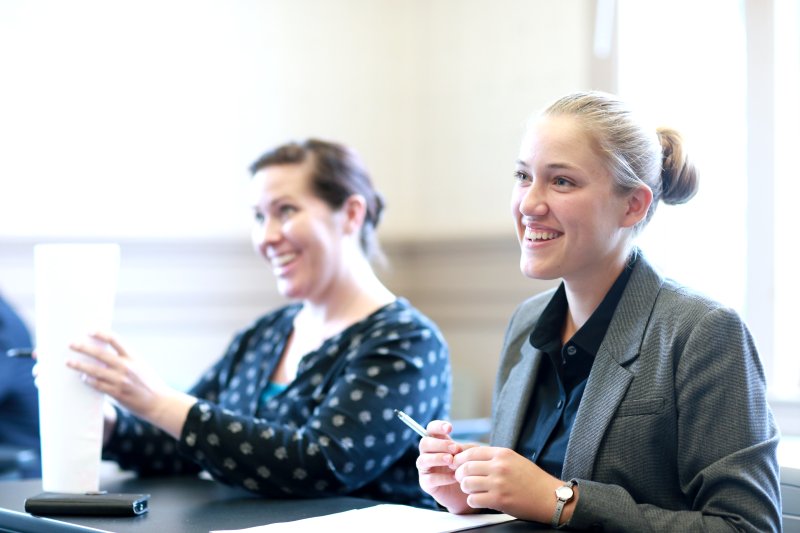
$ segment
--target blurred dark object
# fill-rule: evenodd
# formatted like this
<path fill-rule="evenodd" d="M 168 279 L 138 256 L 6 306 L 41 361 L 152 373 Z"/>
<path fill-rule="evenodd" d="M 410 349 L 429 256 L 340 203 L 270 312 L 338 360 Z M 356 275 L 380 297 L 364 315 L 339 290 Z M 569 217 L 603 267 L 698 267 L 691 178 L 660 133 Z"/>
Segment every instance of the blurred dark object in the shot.
<path fill-rule="evenodd" d="M 40 476 L 39 455 L 40 445 L 39 434 L 38 392 L 34 383 L 32 368 L 35 361 L 24 357 L 0 357 L 0 479 L 16 479 Z M 28 349 L 32 346 L 31 337 L 25 324 L 11 306 L 0 295 L 0 354 L 12 349 Z"/>

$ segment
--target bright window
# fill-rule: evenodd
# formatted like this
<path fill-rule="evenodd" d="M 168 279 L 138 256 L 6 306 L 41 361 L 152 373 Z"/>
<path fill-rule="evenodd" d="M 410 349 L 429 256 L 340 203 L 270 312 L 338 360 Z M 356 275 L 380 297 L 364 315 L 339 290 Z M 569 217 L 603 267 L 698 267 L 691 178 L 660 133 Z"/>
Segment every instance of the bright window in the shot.
<path fill-rule="evenodd" d="M 800 211 L 795 204 L 800 192 L 797 176 L 796 152 L 800 142 L 800 102 L 800 8 L 795 0 L 776 0 L 767 2 L 722 0 L 654 2 L 621 0 L 617 1 L 618 42 L 618 92 L 656 122 L 676 128 L 685 135 L 700 173 L 700 192 L 687 205 L 672 207 L 661 205 L 649 227 L 641 234 L 640 245 L 666 274 L 738 310 L 752 330 L 767 372 L 769 393 L 782 427 L 797 432 L 800 409 L 800 363 L 792 338 L 799 318 L 800 286 L 797 282 L 797 231 L 800 227 Z M 767 43 L 760 50 L 756 43 Z"/>
<path fill-rule="evenodd" d="M 800 273 L 798 266 L 798 231 L 800 227 L 800 212 L 797 206 L 797 200 L 800 195 L 800 183 L 798 179 L 797 150 L 800 145 L 800 103 L 797 98 L 800 93 L 800 4 L 795 0 L 780 0 L 775 3 L 775 192 L 774 200 L 775 250 L 774 272 L 775 276 L 774 366 L 777 371 L 772 375 L 775 392 L 782 397 L 798 399 L 800 395 L 800 358 L 797 353 L 794 328 L 798 327 L 800 287 L 796 279 Z"/>
<path fill-rule="evenodd" d="M 655 123 L 676 128 L 686 138 L 690 157 L 696 161 L 700 174 L 700 190 L 688 204 L 677 206 L 660 205 L 653 219 L 640 238 L 640 247 L 670 276 L 743 312 L 745 301 L 745 236 L 746 176 L 746 98 L 744 36 L 742 16 L 736 4 L 728 0 L 652 2 L 619 0 L 619 66 L 618 93 Z M 709 23 L 712 19 L 714 37 L 710 38 Z"/>

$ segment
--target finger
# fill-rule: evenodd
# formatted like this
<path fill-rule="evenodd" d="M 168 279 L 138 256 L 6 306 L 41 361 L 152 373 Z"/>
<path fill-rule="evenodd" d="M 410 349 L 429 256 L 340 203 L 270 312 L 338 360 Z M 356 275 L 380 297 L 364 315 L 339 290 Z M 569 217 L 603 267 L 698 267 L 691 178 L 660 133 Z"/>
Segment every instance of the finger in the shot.
<path fill-rule="evenodd" d="M 456 467 L 454 464 L 456 478 L 460 481 L 467 478 L 476 476 L 485 477 L 491 473 L 491 467 L 489 461 L 470 461 Z"/>
<path fill-rule="evenodd" d="M 421 453 L 425 453 L 446 452 L 452 454 L 457 453 L 461 451 L 461 447 L 449 439 L 442 439 L 435 437 L 423 437 L 419 443 L 419 449 Z"/>
<path fill-rule="evenodd" d="M 453 456 L 445 453 L 440 454 L 432 453 L 422 454 L 416 459 L 416 467 L 420 473 L 427 473 L 437 468 L 447 468 L 449 469 L 453 461 Z"/>
<path fill-rule="evenodd" d="M 123 368 L 118 354 L 109 350 L 105 344 L 101 345 L 93 342 L 74 342 L 69 345 L 70 349 L 77 352 L 93 358 L 107 366 L 117 368 Z"/>
<path fill-rule="evenodd" d="M 84 378 L 84 381 L 90 382 L 93 384 L 100 382 L 109 383 L 111 384 L 119 382 L 119 374 L 113 369 L 106 367 L 80 361 L 72 360 L 67 360 L 67 366 L 81 373 L 82 377 L 87 376 L 90 380 Z"/>
<path fill-rule="evenodd" d="M 467 499 L 467 503 L 470 507 L 478 509 L 487 508 L 492 508 L 493 503 L 491 494 L 487 492 L 475 492 L 477 493 L 468 494 Z"/>
<path fill-rule="evenodd" d="M 486 446 L 477 445 L 475 446 L 462 446 L 462 450 L 454 456 L 454 466 L 458 467 L 470 461 L 486 461 L 492 458 L 496 449 L 497 448 Z"/>
<path fill-rule="evenodd" d="M 110 345 L 116 351 L 119 356 L 124 357 L 128 357 L 127 351 L 126 351 L 121 342 L 113 333 L 109 332 L 101 332 L 103 331 L 91 334 L 91 337 L 102 342 Z"/>
<path fill-rule="evenodd" d="M 420 481 L 429 489 L 457 484 L 458 483 L 453 476 L 452 470 L 444 472 L 431 472 L 420 475 L 425 479 Z"/>
<path fill-rule="evenodd" d="M 429 422 L 426 429 L 429 435 L 437 437 L 441 439 L 445 438 L 449 439 L 449 436 L 452 431 L 452 424 L 446 421 L 438 420 L 434 420 Z"/>
<path fill-rule="evenodd" d="M 81 380 L 89 386 L 100 392 L 113 397 L 118 393 L 118 387 L 113 383 L 101 380 L 88 374 L 83 373 L 81 376 Z"/>
<path fill-rule="evenodd" d="M 487 477 L 483 476 L 469 476 L 457 481 L 459 481 L 460 489 L 466 494 L 473 494 L 487 492 L 489 488 L 489 482 Z"/>

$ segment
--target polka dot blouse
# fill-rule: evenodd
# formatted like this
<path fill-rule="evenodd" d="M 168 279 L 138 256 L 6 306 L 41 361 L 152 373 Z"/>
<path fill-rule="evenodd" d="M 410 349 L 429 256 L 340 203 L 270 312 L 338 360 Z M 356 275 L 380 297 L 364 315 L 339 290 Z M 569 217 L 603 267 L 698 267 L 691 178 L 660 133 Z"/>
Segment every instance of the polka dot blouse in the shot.
<path fill-rule="evenodd" d="M 189 392 L 200 399 L 190 411 L 179 440 L 119 409 L 116 429 L 103 455 L 119 462 L 120 466 L 147 475 L 206 471 L 220 481 L 271 497 L 285 496 L 314 497 L 345 494 L 416 505 L 434 505 L 419 487 L 415 465 L 419 437 L 394 416 L 393 409 L 401 409 L 424 425 L 431 420 L 448 418 L 451 381 L 448 347 L 436 326 L 402 297 L 331 338 L 301 360 L 295 380 L 287 388 L 272 388 L 269 379 L 278 363 L 300 304 L 291 304 L 266 315 L 236 336 L 222 359 Z"/>

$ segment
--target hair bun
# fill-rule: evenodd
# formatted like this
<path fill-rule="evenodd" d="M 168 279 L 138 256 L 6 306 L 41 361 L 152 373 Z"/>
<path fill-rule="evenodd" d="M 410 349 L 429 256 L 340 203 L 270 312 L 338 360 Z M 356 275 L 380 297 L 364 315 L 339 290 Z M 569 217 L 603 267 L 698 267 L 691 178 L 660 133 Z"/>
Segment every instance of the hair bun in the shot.
<path fill-rule="evenodd" d="M 385 201 L 383 195 L 375 189 L 374 194 L 374 204 L 372 207 L 370 219 L 373 227 L 377 227 L 380 222 L 382 218 L 383 211 L 385 207 Z"/>
<path fill-rule="evenodd" d="M 672 205 L 686 203 L 698 192 L 698 177 L 696 169 L 692 161 L 687 156 L 682 136 L 675 130 L 668 128 L 658 128 L 657 133 L 662 149 L 662 169 L 661 176 L 662 186 L 661 199 L 664 203 Z"/>

